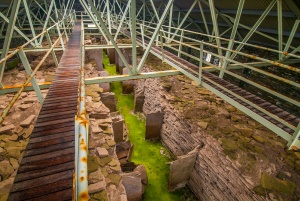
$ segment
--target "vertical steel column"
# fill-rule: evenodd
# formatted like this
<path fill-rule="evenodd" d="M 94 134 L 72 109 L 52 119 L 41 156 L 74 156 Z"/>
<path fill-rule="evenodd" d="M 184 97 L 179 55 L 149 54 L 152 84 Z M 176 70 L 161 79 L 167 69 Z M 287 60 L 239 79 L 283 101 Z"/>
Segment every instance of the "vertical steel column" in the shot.
<path fill-rule="evenodd" d="M 172 21 L 173 15 L 172 17 L 173 13 L 173 4 L 172 4 L 170 9 L 169 20 L 168 34 L 168 38 L 167 42 L 169 43 L 171 40 L 170 39 L 171 29 Z"/>
<path fill-rule="evenodd" d="M 136 0 L 131 0 L 131 8 L 130 12 L 131 18 L 131 28 L 132 46 L 132 58 L 133 74 L 135 75 L 137 72 L 137 56 L 136 39 Z"/>
<path fill-rule="evenodd" d="M 165 58 L 164 54 L 164 50 L 163 46 L 164 48 L 163 43 L 162 31 L 160 31 L 159 34 L 160 38 L 160 42 L 162 55 L 162 62 L 164 62 Z"/>
<path fill-rule="evenodd" d="M 209 3 L 211 14 L 214 30 L 215 36 L 218 37 L 219 37 L 219 31 L 217 19 L 215 10 L 214 1 L 215 0 L 209 0 Z M 220 47 L 221 47 L 221 43 L 219 38 L 216 38 L 217 46 Z M 222 51 L 219 47 L 218 49 L 218 53 L 221 57 L 222 55 Z"/>
<path fill-rule="evenodd" d="M 110 35 L 112 33 L 111 30 L 111 24 L 110 15 L 110 11 L 109 0 L 106 0 L 106 4 L 107 14 L 107 18 L 108 26 L 109 30 L 108 28 Z M 110 43 L 111 45 L 111 40 Z"/>
<path fill-rule="evenodd" d="M 144 29 L 146 15 L 146 4 L 145 0 L 143 0 L 143 22 L 142 23 Z M 143 42 L 143 44 L 144 44 L 144 43 Z"/>
<path fill-rule="evenodd" d="M 19 56 L 25 69 L 27 75 L 30 76 L 31 74 L 31 68 L 27 58 L 26 55 L 23 50 L 20 50 L 18 53 Z M 34 75 L 31 79 L 31 83 L 37 96 L 40 103 L 43 104 L 44 100 L 44 99 L 41 92 L 39 87 L 36 81 Z"/>
<path fill-rule="evenodd" d="M 291 32 L 288 40 L 285 46 L 284 51 L 284 52 L 288 52 L 292 41 L 297 30 L 300 22 L 300 19 L 297 19 L 294 24 L 293 28 Z"/>
<path fill-rule="evenodd" d="M 277 0 L 277 6 L 278 22 L 278 50 L 282 52 L 283 46 L 283 35 L 282 18 L 282 0 Z M 283 57 L 282 53 L 279 53 L 279 60 L 282 60 L 282 55 Z"/>
<path fill-rule="evenodd" d="M 200 46 L 200 54 L 199 69 L 199 75 L 198 80 L 199 78 L 198 84 L 201 85 L 202 85 L 202 74 L 203 60 L 203 41 L 201 41 Z"/>
<path fill-rule="evenodd" d="M 184 31 L 182 28 L 181 33 L 180 41 L 178 53 L 178 57 L 181 57 L 182 45 L 184 35 Z"/>
<path fill-rule="evenodd" d="M 224 74 L 224 69 L 225 71 L 228 65 L 228 60 L 227 60 L 230 56 L 231 52 L 229 50 L 232 50 L 234 43 L 234 41 L 236 34 L 239 23 L 243 8 L 245 0 L 240 0 L 238 7 L 237 12 L 234 23 L 231 34 L 230 39 L 230 41 L 228 45 L 228 49 L 226 52 L 225 58 L 223 62 L 221 72 L 220 70 L 219 77 L 222 78 L 223 78 Z"/>
<path fill-rule="evenodd" d="M 22 0 L 14 0 L 13 3 L 9 20 L 9 23 L 7 29 L 2 51 L 1 58 L 2 60 L 7 55 L 10 45 L 14 28 L 18 12 L 21 1 Z M 5 61 L 1 64 L 0 65 L 0 88 L 2 88 L 2 80 L 4 72 L 6 61 Z"/>
<path fill-rule="evenodd" d="M 144 27 L 141 23 L 140 25 L 141 30 L 142 40 L 143 49 L 144 51 L 146 47 L 145 46 L 144 33 Z"/>

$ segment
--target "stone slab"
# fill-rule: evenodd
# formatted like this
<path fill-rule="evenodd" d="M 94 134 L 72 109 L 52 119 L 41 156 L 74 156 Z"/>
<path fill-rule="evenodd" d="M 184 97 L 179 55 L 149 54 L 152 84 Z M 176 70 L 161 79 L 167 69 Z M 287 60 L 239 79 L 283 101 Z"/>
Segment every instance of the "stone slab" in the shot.
<path fill-rule="evenodd" d="M 158 139 L 160 137 L 162 125 L 163 123 L 164 113 L 157 111 L 159 112 L 151 113 L 147 114 L 146 117 L 146 134 L 145 138 L 148 139 Z"/>
<path fill-rule="evenodd" d="M 183 156 L 181 156 L 176 160 L 172 162 L 171 161 L 170 167 L 169 178 L 168 187 L 170 191 L 174 191 L 185 186 L 189 179 L 192 171 L 194 167 L 195 162 L 201 147 L 197 146 L 196 148 L 187 154 Z"/>

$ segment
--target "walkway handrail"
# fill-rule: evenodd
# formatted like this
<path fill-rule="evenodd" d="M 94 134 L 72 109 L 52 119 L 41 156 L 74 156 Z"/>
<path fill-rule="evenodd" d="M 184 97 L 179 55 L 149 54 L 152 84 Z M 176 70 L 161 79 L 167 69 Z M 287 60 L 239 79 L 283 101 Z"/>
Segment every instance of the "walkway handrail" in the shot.
<path fill-rule="evenodd" d="M 47 52 L 42 59 L 37 65 L 30 75 L 26 80 L 23 85 L 18 91 L 9 103 L 7 107 L 5 108 L 1 114 L 0 119 L 0 126 L 1 124 L 16 101 L 24 90 L 31 80 L 37 71 L 41 66 L 53 49 L 58 42 L 59 40 L 59 38 L 58 38 Z"/>
<path fill-rule="evenodd" d="M 59 25 L 59 23 L 66 19 L 70 18 L 73 14 L 74 13 L 70 13 L 70 15 L 54 24 L 48 28 L 44 30 L 40 33 L 31 39 L 29 41 L 18 47 L 11 53 L 2 59 L 0 60 L 0 64 L 1 64 L 11 58 L 15 55 L 21 50 L 27 46 L 32 42 L 43 35 L 50 30 L 58 25 Z"/>
<path fill-rule="evenodd" d="M 249 43 L 245 43 L 240 41 L 233 40 L 234 43 L 245 45 L 251 47 L 253 47 L 259 49 L 276 53 L 283 54 L 283 55 L 298 58 L 300 58 L 300 55 L 298 55 L 291 53 L 286 52 L 277 50 L 272 48 L 261 46 Z M 215 36 L 193 31 L 182 28 L 178 28 L 174 27 L 171 26 L 170 28 L 173 29 L 181 31 L 207 37 L 210 38 L 219 39 L 228 42 L 230 42 L 231 39 L 220 37 Z M 156 23 L 152 23 L 146 21 L 138 20 L 136 21 L 147 23 L 149 27 L 151 23 L 154 27 L 156 26 Z M 164 25 L 162 26 L 168 28 L 170 27 L 168 25 Z M 163 31 L 165 31 L 164 29 Z M 168 31 L 167 33 L 169 33 Z"/>
<path fill-rule="evenodd" d="M 83 21 L 81 21 L 81 39 L 80 43 L 81 53 L 81 59 L 80 76 L 78 90 L 79 96 L 78 98 L 77 113 L 75 117 L 75 173 L 73 185 L 73 188 L 75 188 L 75 200 L 79 200 L 81 201 L 88 200 L 88 171 L 87 167 L 88 153 L 88 143 L 89 123 L 88 116 L 86 112 L 85 101 L 85 83 L 84 60 L 85 51 L 84 44 L 84 30 Z"/>

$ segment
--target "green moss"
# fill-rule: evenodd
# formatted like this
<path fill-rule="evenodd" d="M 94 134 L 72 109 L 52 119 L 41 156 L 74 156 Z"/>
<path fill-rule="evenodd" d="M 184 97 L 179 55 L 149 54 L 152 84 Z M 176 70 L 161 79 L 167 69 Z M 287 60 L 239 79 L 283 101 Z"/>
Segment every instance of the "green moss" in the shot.
<path fill-rule="evenodd" d="M 93 195 L 93 198 L 97 200 L 103 201 L 107 201 L 108 199 L 107 195 L 107 191 L 105 190 L 102 191 Z"/>
<path fill-rule="evenodd" d="M 230 150 L 229 151 L 238 149 L 238 145 L 237 145 L 236 141 L 235 141 L 231 139 L 224 138 L 220 138 L 221 144 L 222 142 L 221 146 L 226 150 Z"/>
<path fill-rule="evenodd" d="M 275 178 L 263 172 L 261 180 L 262 181 L 262 185 L 265 189 L 274 190 L 278 192 L 286 194 L 291 195 L 294 193 L 295 185 L 296 184 L 290 181 L 287 181 L 281 180 L 277 178 Z"/>
<path fill-rule="evenodd" d="M 111 83 L 111 84 L 112 93 L 113 91 L 117 99 L 118 99 L 117 106 L 118 111 L 123 115 L 124 119 L 129 131 L 129 139 L 134 145 L 134 149 L 132 155 L 131 160 L 137 164 L 142 164 L 146 167 L 148 176 L 148 184 L 145 190 L 143 198 L 144 201 L 162 200 L 167 201 L 177 201 L 181 200 L 182 190 L 180 190 L 170 193 L 168 190 L 167 186 L 169 167 L 166 163 L 171 160 L 165 157 L 160 154 L 160 149 L 165 149 L 160 142 L 150 142 L 145 140 L 145 120 L 133 114 L 134 106 L 134 97 L 132 94 L 128 95 L 122 95 L 122 84 L 118 82 Z M 103 53 L 103 63 L 106 70 L 111 75 L 116 75 L 115 65 L 109 65 L 108 57 Z"/>
<path fill-rule="evenodd" d="M 253 135 L 252 138 L 256 141 L 262 143 L 264 143 L 264 140 L 261 136 L 257 135 Z"/>
<path fill-rule="evenodd" d="M 294 166 L 295 160 L 293 156 L 289 155 L 285 160 L 288 165 L 293 168 L 294 168 Z"/>
<path fill-rule="evenodd" d="M 89 155 L 88 158 L 88 173 L 90 173 L 98 170 L 99 164 L 100 164 L 100 160 L 97 156 Z"/>
<path fill-rule="evenodd" d="M 117 185 L 118 185 L 121 179 L 121 176 L 117 174 L 110 174 L 106 177 L 111 180 L 111 182 Z"/>
<path fill-rule="evenodd" d="M 14 61 L 7 63 L 6 64 L 6 69 L 7 71 L 15 68 L 21 61 L 19 59 L 15 59 Z"/>
<path fill-rule="evenodd" d="M 112 158 L 109 156 L 105 157 L 100 159 L 100 163 L 99 163 L 102 167 L 106 165 L 107 164 L 112 161 Z"/>
<path fill-rule="evenodd" d="M 266 189 L 263 188 L 262 185 L 258 185 L 260 186 L 253 187 L 255 188 L 253 189 L 256 194 L 264 196 L 266 195 Z"/>

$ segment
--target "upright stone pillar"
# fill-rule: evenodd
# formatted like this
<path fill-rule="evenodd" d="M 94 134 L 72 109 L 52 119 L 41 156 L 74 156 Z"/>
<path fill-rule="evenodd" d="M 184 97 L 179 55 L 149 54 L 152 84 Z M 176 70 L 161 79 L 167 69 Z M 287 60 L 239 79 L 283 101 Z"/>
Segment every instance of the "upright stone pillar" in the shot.
<path fill-rule="evenodd" d="M 134 89 L 134 80 L 126 80 L 128 81 L 123 81 L 122 84 L 122 93 L 125 94 L 129 94 L 133 93 Z M 128 74 L 128 70 L 127 68 L 123 68 L 123 75 L 124 75 Z"/>
<path fill-rule="evenodd" d="M 172 162 L 171 162 L 170 166 L 169 179 L 168 186 L 170 191 L 174 191 L 185 186 L 189 179 L 199 152 L 201 148 L 200 144 L 196 148 L 187 154 L 182 156 L 178 157 L 178 159 Z"/>
<path fill-rule="evenodd" d="M 136 83 L 134 91 L 134 108 L 135 112 L 143 112 L 144 98 L 145 100 L 144 89 L 144 80 L 137 80 Z"/>
<path fill-rule="evenodd" d="M 115 49 L 111 48 L 107 49 L 107 50 L 110 63 L 111 64 L 115 64 Z"/>
<path fill-rule="evenodd" d="M 161 112 L 154 112 L 156 113 L 151 113 L 146 115 L 146 134 L 145 138 L 148 139 L 158 139 L 160 137 L 161 129 L 162 127 L 164 114 Z"/>
<path fill-rule="evenodd" d="M 112 125 L 114 133 L 114 138 L 116 143 L 119 143 L 123 141 L 124 133 L 124 129 L 123 124 L 124 126 L 124 120 L 120 114 L 116 114 L 116 115 L 112 117 Z"/>
<path fill-rule="evenodd" d="M 116 110 L 117 101 L 115 97 L 115 94 L 111 92 L 104 92 L 106 93 L 101 93 L 101 100 L 106 107 L 110 109 L 110 112 L 115 112 Z"/>

